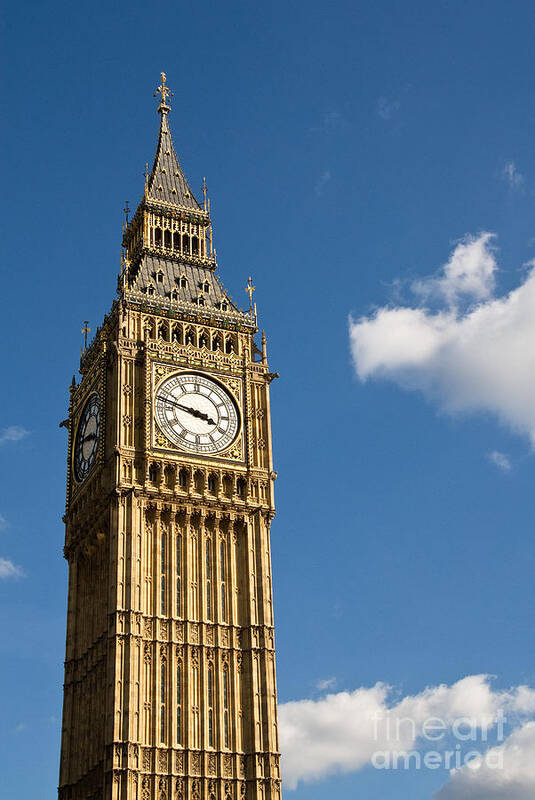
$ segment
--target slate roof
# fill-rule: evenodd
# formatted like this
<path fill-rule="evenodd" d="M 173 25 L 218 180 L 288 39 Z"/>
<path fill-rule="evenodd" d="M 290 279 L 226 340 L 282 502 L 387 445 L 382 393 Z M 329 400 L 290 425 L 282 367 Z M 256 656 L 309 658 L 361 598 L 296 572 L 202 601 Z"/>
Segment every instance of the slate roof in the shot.
<path fill-rule="evenodd" d="M 157 149 L 152 169 L 148 182 L 148 197 L 153 200 L 162 201 L 174 205 L 199 210 L 200 208 L 190 188 L 182 170 L 175 151 L 168 122 L 168 114 L 164 107 L 160 109 L 161 117 L 161 122 Z"/>
<path fill-rule="evenodd" d="M 154 290 L 150 295 L 154 298 L 161 297 L 196 303 L 200 294 L 204 299 L 204 307 L 220 308 L 221 302 L 227 302 L 229 310 L 239 311 L 238 307 L 230 300 L 214 272 L 209 267 L 188 262 L 182 262 L 147 254 L 143 258 L 133 286 L 136 290 L 147 293 L 148 288 L 153 286 Z M 187 286 L 181 286 L 181 277 L 186 277 Z M 206 283 L 209 288 L 207 293 L 203 288 Z M 171 296 L 176 289 L 177 295 Z M 157 278 L 161 274 L 161 281 Z"/>

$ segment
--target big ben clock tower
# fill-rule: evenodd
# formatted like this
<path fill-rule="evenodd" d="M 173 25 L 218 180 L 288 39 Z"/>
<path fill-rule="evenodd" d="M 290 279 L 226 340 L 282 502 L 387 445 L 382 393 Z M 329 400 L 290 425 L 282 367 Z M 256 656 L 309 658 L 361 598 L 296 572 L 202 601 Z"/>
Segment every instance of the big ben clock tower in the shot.
<path fill-rule="evenodd" d="M 270 379 L 264 336 L 260 352 L 255 345 L 256 315 L 251 301 L 249 313 L 240 310 L 225 291 L 217 275 L 206 186 L 202 204 L 195 199 L 176 156 L 169 127 L 169 90 L 162 72 L 158 112 L 161 118 L 157 151 L 140 204 L 123 232 L 123 260 L 116 301 L 81 359 L 81 382 L 71 385 L 65 555 L 69 565 L 68 613 L 59 797 L 63 800 L 276 800 L 280 795 L 272 589 L 269 529 L 274 512 L 269 393 Z"/>

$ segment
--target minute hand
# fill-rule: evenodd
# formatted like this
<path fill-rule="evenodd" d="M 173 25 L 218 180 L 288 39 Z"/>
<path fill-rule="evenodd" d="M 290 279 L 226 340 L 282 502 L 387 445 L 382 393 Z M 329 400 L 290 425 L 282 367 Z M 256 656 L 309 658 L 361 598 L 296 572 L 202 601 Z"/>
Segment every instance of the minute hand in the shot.
<path fill-rule="evenodd" d="M 215 422 L 206 413 L 202 412 L 195 408 L 186 406 L 175 401 L 165 398 L 160 398 L 166 403 L 174 406 L 190 414 L 195 417 L 207 422 L 210 424 L 215 425 Z"/>

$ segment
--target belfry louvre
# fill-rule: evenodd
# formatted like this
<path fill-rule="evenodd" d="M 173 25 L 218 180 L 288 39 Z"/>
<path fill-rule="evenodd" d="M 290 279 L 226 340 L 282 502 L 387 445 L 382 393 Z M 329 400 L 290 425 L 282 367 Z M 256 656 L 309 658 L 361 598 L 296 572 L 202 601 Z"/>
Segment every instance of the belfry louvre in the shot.
<path fill-rule="evenodd" d="M 269 526 L 274 515 L 269 386 L 274 374 L 269 371 L 264 334 L 259 349 L 255 343 L 257 325 L 252 282 L 248 283 L 249 311 L 239 310 L 218 278 L 206 184 L 201 203 L 195 199 L 175 153 L 169 126 L 169 90 L 162 72 L 159 107 L 160 127 L 156 155 L 137 210 L 125 223 L 117 298 L 81 359 L 81 380 L 70 388 L 65 556 L 69 566 L 68 610 L 59 797 L 64 800 L 270 800 L 281 797 L 276 702 L 276 684 Z"/>

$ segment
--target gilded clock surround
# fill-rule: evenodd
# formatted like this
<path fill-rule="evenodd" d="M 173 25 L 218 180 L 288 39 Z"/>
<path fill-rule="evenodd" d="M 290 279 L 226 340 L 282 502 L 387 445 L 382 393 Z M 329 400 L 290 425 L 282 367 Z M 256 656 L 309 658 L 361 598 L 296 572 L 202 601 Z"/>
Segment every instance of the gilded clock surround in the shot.
<path fill-rule="evenodd" d="M 147 170 L 144 194 L 133 217 L 125 223 L 117 299 L 80 360 L 81 382 L 73 381 L 70 390 L 65 556 L 69 565 L 68 612 L 59 797 L 64 800 L 275 800 L 281 799 L 276 702 L 276 681 L 270 553 L 270 526 L 274 513 L 269 387 L 274 375 L 269 371 L 265 336 L 258 348 L 256 310 L 251 299 L 249 313 L 240 310 L 218 280 L 206 183 L 201 204 L 194 198 L 175 154 L 168 123 L 169 91 L 162 74 L 158 148 L 151 172 Z M 211 455 L 193 455 L 160 438 L 154 420 L 154 391 L 163 378 L 177 372 L 198 372 L 218 382 L 231 394 L 240 412 L 240 433 L 226 451 Z M 72 457 L 80 417 L 89 395 L 98 391 L 102 416 L 96 463 L 83 482 L 75 481 Z"/>

